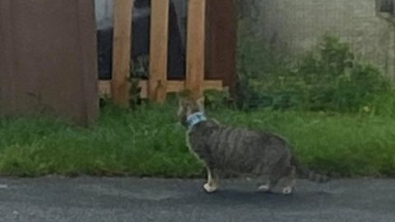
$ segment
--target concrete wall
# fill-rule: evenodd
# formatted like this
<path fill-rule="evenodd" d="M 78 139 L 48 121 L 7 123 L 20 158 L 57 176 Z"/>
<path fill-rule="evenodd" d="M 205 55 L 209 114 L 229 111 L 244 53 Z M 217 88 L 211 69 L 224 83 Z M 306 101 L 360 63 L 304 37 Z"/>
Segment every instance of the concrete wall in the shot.
<path fill-rule="evenodd" d="M 113 25 L 113 0 L 95 0 L 95 13 L 97 24 L 97 28 L 100 29 L 107 29 L 112 27 Z"/>
<path fill-rule="evenodd" d="M 260 10 L 256 27 L 258 31 L 262 34 L 267 42 L 272 44 L 282 51 L 295 56 L 311 48 L 317 41 L 322 36 L 327 33 L 339 36 L 341 39 L 350 43 L 354 51 L 360 59 L 368 61 L 380 67 L 388 76 L 395 77 L 395 29 L 393 24 L 377 16 L 375 0 L 269 0 L 256 1 Z"/>

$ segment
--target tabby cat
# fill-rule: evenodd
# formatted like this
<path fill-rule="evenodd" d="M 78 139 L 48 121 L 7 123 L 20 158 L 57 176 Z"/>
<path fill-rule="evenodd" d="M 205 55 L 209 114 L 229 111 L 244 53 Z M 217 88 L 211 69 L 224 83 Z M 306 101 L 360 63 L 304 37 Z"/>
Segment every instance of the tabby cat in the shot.
<path fill-rule="evenodd" d="M 257 178 L 260 182 L 258 190 L 266 191 L 279 192 L 283 194 L 291 194 L 293 191 L 296 169 L 309 179 L 316 182 L 328 182 L 328 177 L 317 174 L 308 169 L 301 166 L 297 162 L 291 151 L 290 147 L 286 141 L 280 137 L 270 133 L 253 131 L 241 128 L 235 128 L 221 125 L 216 121 L 207 118 L 204 113 L 203 99 L 195 100 L 188 98 L 181 98 L 179 102 L 178 116 L 180 123 L 188 129 L 187 135 L 187 139 L 190 151 L 203 161 L 207 169 L 208 179 L 203 187 L 206 192 L 210 193 L 216 191 L 219 187 L 219 179 L 226 174 L 232 174 Z"/>

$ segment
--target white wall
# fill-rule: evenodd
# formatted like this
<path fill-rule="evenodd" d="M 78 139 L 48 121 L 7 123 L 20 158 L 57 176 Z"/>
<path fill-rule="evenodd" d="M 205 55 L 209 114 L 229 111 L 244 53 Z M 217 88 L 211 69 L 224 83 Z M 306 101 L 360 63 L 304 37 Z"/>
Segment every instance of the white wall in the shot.
<path fill-rule="evenodd" d="M 98 29 L 105 29 L 111 27 L 112 27 L 113 21 L 113 0 L 95 0 L 96 19 L 97 23 Z"/>
<path fill-rule="evenodd" d="M 360 59 L 368 61 L 380 67 L 388 76 L 395 77 L 395 30 L 394 25 L 377 16 L 376 11 L 376 4 L 375 0 L 262 0 L 258 2 L 260 10 L 259 17 L 259 21 L 256 28 L 265 38 L 268 43 L 272 43 L 282 51 L 292 55 L 298 55 L 309 49 L 314 45 L 320 37 L 327 33 L 339 36 L 345 41 L 349 42 Z"/>

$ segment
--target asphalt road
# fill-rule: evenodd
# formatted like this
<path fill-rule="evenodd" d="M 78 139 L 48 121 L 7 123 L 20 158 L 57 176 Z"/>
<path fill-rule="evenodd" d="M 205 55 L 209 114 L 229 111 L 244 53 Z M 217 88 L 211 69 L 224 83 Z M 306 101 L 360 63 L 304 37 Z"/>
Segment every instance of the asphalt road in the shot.
<path fill-rule="evenodd" d="M 55 178 L 21 179 L 0 178 L 0 222 L 124 222 L 128 221 L 143 222 L 149 221 L 172 222 L 193 222 L 197 221 L 208 222 L 231 222 L 235 221 L 246 222 L 268 221 L 295 222 L 309 221 L 313 222 L 366 222 L 395 221 L 395 180 L 374 180 L 370 179 L 352 180 L 336 180 L 324 185 L 312 183 L 307 181 L 298 181 L 295 193 L 290 196 L 260 193 L 256 192 L 255 182 L 237 181 L 226 181 L 225 186 L 222 190 L 214 194 L 205 194 L 202 189 L 203 180 L 174 180 L 152 179 L 122 178 L 83 178 L 69 179 Z"/>

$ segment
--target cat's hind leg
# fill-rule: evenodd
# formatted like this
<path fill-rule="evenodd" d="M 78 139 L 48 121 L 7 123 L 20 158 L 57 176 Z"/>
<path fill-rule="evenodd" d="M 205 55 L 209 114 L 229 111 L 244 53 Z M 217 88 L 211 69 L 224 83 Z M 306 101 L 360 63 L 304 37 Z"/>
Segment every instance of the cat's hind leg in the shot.
<path fill-rule="evenodd" d="M 208 193 L 212 193 L 218 190 L 219 186 L 219 174 L 217 170 L 212 170 L 208 168 L 207 169 L 207 184 L 206 182 L 203 186 L 203 189 Z"/>
<path fill-rule="evenodd" d="M 270 180 L 270 191 L 274 193 L 278 193 L 286 195 L 292 194 L 293 190 L 294 190 L 295 178 L 295 168 L 293 167 L 285 167 L 283 170 L 279 171 L 274 171 L 271 173 Z"/>

